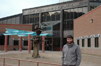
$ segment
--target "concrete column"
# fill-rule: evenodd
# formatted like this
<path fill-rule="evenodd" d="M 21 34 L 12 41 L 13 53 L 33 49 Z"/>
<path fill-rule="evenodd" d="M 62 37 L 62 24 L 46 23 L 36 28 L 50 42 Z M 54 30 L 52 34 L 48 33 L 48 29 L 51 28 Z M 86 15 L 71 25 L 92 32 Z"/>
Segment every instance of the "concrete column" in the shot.
<path fill-rule="evenodd" d="M 19 47 L 19 51 L 22 51 L 22 37 L 20 37 Z"/>
<path fill-rule="evenodd" d="M 42 46 L 42 52 L 45 52 L 45 36 L 42 36 L 42 41 L 43 39 Z"/>
<path fill-rule="evenodd" d="M 60 22 L 61 20 L 60 25 L 60 52 L 63 44 L 63 12 L 65 11 L 61 10 L 60 17 Z"/>
<path fill-rule="evenodd" d="M 53 50 L 53 37 L 52 39 L 52 52 Z"/>
<path fill-rule="evenodd" d="M 29 34 L 28 37 L 28 53 L 31 53 L 31 42 L 30 37 L 31 39 L 31 34 Z"/>
<path fill-rule="evenodd" d="M 7 49 L 8 37 L 9 36 L 5 35 L 5 42 L 4 47 L 4 51 L 7 52 Z"/>
<path fill-rule="evenodd" d="M 42 20 L 41 13 L 39 13 L 39 28 L 41 28 L 41 22 Z"/>

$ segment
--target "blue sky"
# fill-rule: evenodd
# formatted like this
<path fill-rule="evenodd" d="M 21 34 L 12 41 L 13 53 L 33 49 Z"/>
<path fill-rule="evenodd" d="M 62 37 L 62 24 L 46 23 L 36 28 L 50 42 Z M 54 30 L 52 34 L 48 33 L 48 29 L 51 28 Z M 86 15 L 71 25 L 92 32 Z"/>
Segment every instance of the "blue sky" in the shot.
<path fill-rule="evenodd" d="M 60 1 L 58 0 L 0 0 L 0 18 L 1 18 L 13 15 L 17 14 L 22 13 L 22 9 L 30 8 L 35 7 L 47 5 L 52 4 L 58 3 Z"/>

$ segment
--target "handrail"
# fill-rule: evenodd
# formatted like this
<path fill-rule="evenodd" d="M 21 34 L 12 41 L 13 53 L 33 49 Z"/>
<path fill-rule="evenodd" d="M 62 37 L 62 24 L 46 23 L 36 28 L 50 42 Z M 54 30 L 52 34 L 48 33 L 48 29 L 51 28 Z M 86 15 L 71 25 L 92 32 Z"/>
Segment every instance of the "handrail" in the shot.
<path fill-rule="evenodd" d="M 4 57 L 0 57 L 1 58 L 3 59 L 3 63 L 0 63 L 1 64 L 3 64 L 3 66 L 7 65 L 8 66 L 12 66 L 14 65 L 6 64 L 5 61 L 6 59 L 15 60 L 19 61 L 18 62 L 18 66 L 20 66 L 20 61 L 30 62 L 37 63 L 37 66 L 39 66 L 39 63 L 43 64 L 47 64 L 52 65 L 61 66 L 61 64 L 52 63 L 46 62 L 35 61 L 27 60 L 20 59 L 10 58 Z"/>

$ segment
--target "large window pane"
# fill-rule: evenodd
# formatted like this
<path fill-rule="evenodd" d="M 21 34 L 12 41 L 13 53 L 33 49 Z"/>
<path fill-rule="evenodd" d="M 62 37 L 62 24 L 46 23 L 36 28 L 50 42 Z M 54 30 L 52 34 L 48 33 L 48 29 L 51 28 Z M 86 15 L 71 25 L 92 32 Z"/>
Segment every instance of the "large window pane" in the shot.
<path fill-rule="evenodd" d="M 51 21 L 50 17 L 50 13 L 48 11 L 47 16 L 47 21 Z"/>
<path fill-rule="evenodd" d="M 95 47 L 99 47 L 99 41 L 98 37 L 95 37 Z"/>
<path fill-rule="evenodd" d="M 35 23 L 38 22 L 39 22 L 39 14 L 35 14 L 34 17 L 35 15 Z"/>
<path fill-rule="evenodd" d="M 91 38 L 88 38 L 88 47 L 91 47 Z"/>
<path fill-rule="evenodd" d="M 73 30 L 73 20 L 68 21 L 70 22 L 69 25 L 69 30 Z"/>
<path fill-rule="evenodd" d="M 29 15 L 25 15 L 23 18 L 23 22 L 24 24 L 28 24 L 29 22 Z"/>
<path fill-rule="evenodd" d="M 79 14 L 78 15 L 79 17 L 83 15 L 83 8 L 78 8 L 78 12 Z"/>
<path fill-rule="evenodd" d="M 60 23 L 57 24 L 53 26 L 53 30 L 60 30 Z"/>
<path fill-rule="evenodd" d="M 86 14 L 88 11 L 88 7 L 83 7 L 83 14 Z"/>
<path fill-rule="evenodd" d="M 42 13 L 42 22 L 44 22 L 48 19 L 46 19 L 47 17 L 47 13 Z"/>
<path fill-rule="evenodd" d="M 55 21 L 55 13 L 52 13 L 51 18 L 52 21 Z"/>
<path fill-rule="evenodd" d="M 34 15 L 30 15 L 30 23 L 34 23 Z"/>
<path fill-rule="evenodd" d="M 60 11 L 53 11 L 55 12 L 50 12 L 42 13 L 42 22 L 53 21 L 60 20 Z"/>
<path fill-rule="evenodd" d="M 60 11 L 56 11 L 56 20 L 60 20 Z"/>
<path fill-rule="evenodd" d="M 86 40 L 82 39 L 82 47 L 84 47 L 85 41 Z"/>
<path fill-rule="evenodd" d="M 78 18 L 78 9 L 76 7 L 74 10 L 74 19 Z"/>
<path fill-rule="evenodd" d="M 74 9 L 71 9 L 71 15 L 70 19 L 74 19 Z"/>
<path fill-rule="evenodd" d="M 63 21 L 63 29 L 65 30 L 69 30 L 69 24 L 70 22 L 69 21 L 65 21 L 64 23 Z"/>
<path fill-rule="evenodd" d="M 77 40 L 77 44 L 79 45 L 79 40 Z"/>
<path fill-rule="evenodd" d="M 64 19 L 66 20 L 70 19 L 71 15 L 70 11 L 71 13 L 70 9 L 68 10 L 64 10 Z"/>

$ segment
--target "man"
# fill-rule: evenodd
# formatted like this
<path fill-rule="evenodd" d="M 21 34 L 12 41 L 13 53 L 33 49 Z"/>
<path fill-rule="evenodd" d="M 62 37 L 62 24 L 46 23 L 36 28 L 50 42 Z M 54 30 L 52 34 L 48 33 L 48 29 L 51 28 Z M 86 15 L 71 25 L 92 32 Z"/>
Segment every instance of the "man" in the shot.
<path fill-rule="evenodd" d="M 73 36 L 69 35 L 67 37 L 67 43 L 63 46 L 62 55 L 62 66 L 79 66 L 81 61 L 81 51 L 79 46 L 73 42 Z"/>

